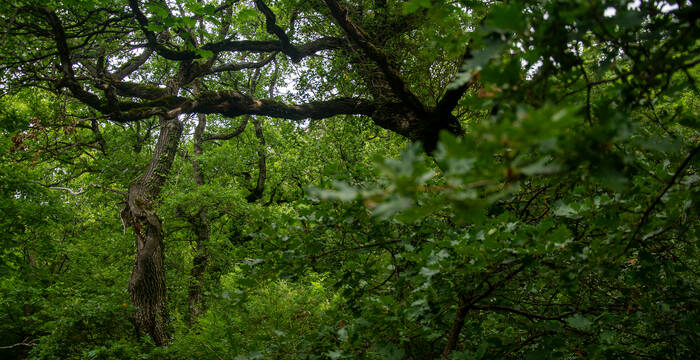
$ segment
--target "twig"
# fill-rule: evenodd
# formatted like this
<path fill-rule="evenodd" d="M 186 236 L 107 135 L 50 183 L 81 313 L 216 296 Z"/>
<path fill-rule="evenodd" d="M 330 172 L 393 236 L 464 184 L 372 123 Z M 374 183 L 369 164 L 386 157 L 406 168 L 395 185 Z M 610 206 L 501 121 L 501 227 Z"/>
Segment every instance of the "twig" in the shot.
<path fill-rule="evenodd" d="M 39 339 L 34 339 L 28 342 L 27 343 L 28 338 L 25 338 L 22 342 L 7 346 L 0 346 L 0 349 L 4 349 L 3 350 L 7 349 L 11 349 L 16 347 L 23 346 L 31 347 L 37 344 L 38 340 Z"/>
<path fill-rule="evenodd" d="M 397 239 L 384 242 L 372 243 L 353 247 L 330 250 L 311 256 L 312 259 L 316 259 L 327 255 L 334 254 L 345 251 L 357 250 L 385 245 L 395 243 L 402 241 L 401 239 Z"/>
<path fill-rule="evenodd" d="M 459 338 L 466 316 L 470 310 L 474 308 L 474 305 L 483 299 L 491 295 L 491 293 L 508 281 L 509 281 L 522 271 L 526 267 L 527 263 L 522 263 L 519 267 L 494 284 L 493 285 L 488 282 L 488 278 L 482 281 L 487 283 L 489 287 L 481 294 L 467 299 L 465 295 L 460 296 L 459 304 L 456 315 L 449 332 L 448 339 L 442 354 L 442 359 L 448 359 L 450 354 L 457 346 Z"/>
<path fill-rule="evenodd" d="M 643 226 L 647 221 L 656 205 L 660 203 L 662 198 L 670 188 L 674 185 L 676 181 L 681 175 L 690 162 L 690 161 L 700 150 L 700 145 L 694 148 L 688 155 L 676 171 L 668 183 L 661 192 L 654 200 L 650 206 L 646 210 L 636 228 L 622 252 L 621 252 L 612 260 L 616 260 L 630 249 L 637 241 L 636 239 L 640 232 Z"/>
<path fill-rule="evenodd" d="M 50 189 L 68 191 L 71 195 L 75 196 L 83 194 L 86 191 L 82 188 L 81 188 L 77 191 L 74 190 L 66 187 L 62 187 L 53 186 L 49 187 L 48 188 Z"/>
<path fill-rule="evenodd" d="M 90 184 L 90 186 L 97 188 L 98 188 L 112 192 L 118 194 L 125 196 L 126 196 L 129 194 L 125 191 L 108 187 L 96 184 Z"/>
<path fill-rule="evenodd" d="M 545 320 L 555 320 L 560 321 L 564 318 L 569 316 L 575 313 L 575 311 L 568 312 L 560 315 L 554 316 L 550 316 L 539 314 L 526 312 L 518 309 L 495 305 L 481 306 L 475 305 L 471 307 L 476 310 L 480 310 L 501 311 L 520 315 L 525 317 L 530 320 L 534 319 Z"/>

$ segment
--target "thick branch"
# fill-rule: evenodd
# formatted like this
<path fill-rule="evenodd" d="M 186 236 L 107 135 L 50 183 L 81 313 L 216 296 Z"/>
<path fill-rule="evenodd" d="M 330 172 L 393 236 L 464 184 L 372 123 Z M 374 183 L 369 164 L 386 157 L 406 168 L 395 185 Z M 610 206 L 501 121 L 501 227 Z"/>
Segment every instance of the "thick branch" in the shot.
<path fill-rule="evenodd" d="M 248 122 L 250 118 L 250 115 L 245 115 L 240 125 L 235 129 L 231 132 L 223 134 L 207 134 L 202 137 L 202 141 L 217 140 L 226 140 L 230 139 L 239 135 L 244 131 L 247 126 Z"/>
<path fill-rule="evenodd" d="M 424 113 L 424 107 L 420 101 L 408 88 L 397 72 L 390 63 L 389 59 L 385 53 L 369 41 L 366 35 L 347 15 L 347 10 L 343 8 L 334 0 L 324 0 L 336 22 L 345 32 L 353 44 L 354 44 L 368 56 L 372 61 L 376 63 L 386 78 L 393 91 L 401 100 L 407 104 L 414 110 L 420 113 Z"/>
<path fill-rule="evenodd" d="M 446 114 L 450 114 L 452 110 L 456 107 L 459 101 L 467 90 L 473 86 L 479 78 L 474 74 L 469 81 L 456 88 L 448 89 L 440 100 L 436 107 L 435 111 L 442 115 Z M 460 67 L 467 60 L 473 57 L 470 50 L 471 48 L 471 44 L 469 44 L 460 61 Z"/>
<path fill-rule="evenodd" d="M 299 61 L 304 57 L 311 55 L 322 50 L 339 48 L 342 44 L 341 40 L 336 38 L 322 38 L 310 42 L 295 48 L 290 45 L 286 45 L 281 41 L 224 40 L 217 42 L 202 45 L 199 49 L 211 51 L 215 53 L 230 51 L 273 52 L 283 52 L 295 61 Z M 177 50 L 169 48 L 159 42 L 154 32 L 148 30 L 148 20 L 142 11 L 139 9 L 138 0 L 128 0 L 135 18 L 139 24 L 147 40 L 148 46 L 164 58 L 177 61 L 198 59 L 203 57 L 202 52 L 195 50 Z"/>
<path fill-rule="evenodd" d="M 465 295 L 460 296 L 456 317 L 452 324 L 448 337 L 448 339 L 442 354 L 443 359 L 448 359 L 451 352 L 456 348 L 463 325 L 468 311 L 472 309 L 477 302 L 491 295 L 494 291 L 513 278 L 525 268 L 527 264 L 523 263 L 503 278 L 494 284 L 489 286 L 484 292 L 476 296 L 469 298 Z"/>
<path fill-rule="evenodd" d="M 131 59 L 118 68 L 112 75 L 113 78 L 120 80 L 137 70 L 149 59 L 153 52 L 153 49 L 147 48 L 139 55 Z"/>
<path fill-rule="evenodd" d="M 66 40 L 66 35 L 62 24 L 59 18 L 52 10 L 45 8 L 28 8 L 45 16 L 46 16 L 48 22 L 52 29 L 54 39 L 56 43 L 62 72 L 69 78 L 73 78 L 75 74 L 72 68 L 72 63 L 70 59 L 70 49 Z"/>
<path fill-rule="evenodd" d="M 352 98 L 339 98 L 331 100 L 312 102 L 297 105 L 291 104 L 286 104 L 273 100 L 266 99 L 256 100 L 250 96 L 234 91 L 209 91 L 201 94 L 195 101 L 183 105 L 183 112 L 210 113 L 216 113 L 233 117 L 247 114 L 258 115 L 294 120 L 313 119 L 321 119 L 337 115 L 348 114 L 353 114 L 370 116 L 375 109 L 375 105 L 364 99 Z"/>
<path fill-rule="evenodd" d="M 73 95 L 84 103 L 94 108 L 102 111 L 106 110 L 106 104 L 100 100 L 98 96 L 83 89 L 79 83 L 75 78 L 75 73 L 72 67 L 71 54 L 66 38 L 66 34 L 63 26 L 59 18 L 52 10 L 45 8 L 32 7 L 22 8 L 27 11 L 38 13 L 46 17 L 48 22 L 52 29 L 52 35 L 56 44 L 60 61 L 60 67 L 64 77 L 56 83 L 58 88 L 65 87 L 69 88 Z"/>
<path fill-rule="evenodd" d="M 261 0 L 255 0 L 254 2 L 259 11 L 266 17 L 266 26 L 267 32 L 277 37 L 285 52 L 295 63 L 301 59 L 299 52 L 291 43 L 286 33 L 280 26 L 276 24 L 276 16 L 268 6 Z"/>
<path fill-rule="evenodd" d="M 261 53 L 262 52 L 281 52 L 291 57 L 279 41 L 264 41 L 242 40 L 224 40 L 220 42 L 203 45 L 202 49 L 211 51 L 217 53 L 227 51 L 245 51 Z M 319 51 L 336 49 L 342 47 L 342 39 L 331 37 L 323 37 L 298 46 L 297 61 L 304 57 L 312 55 Z M 191 54 L 193 59 L 199 56 L 195 54 Z"/>
<path fill-rule="evenodd" d="M 135 97 L 143 99 L 156 100 L 165 97 L 168 93 L 167 89 L 158 87 L 154 85 L 141 84 L 124 81 L 119 81 L 111 84 L 117 91 L 120 96 Z"/>

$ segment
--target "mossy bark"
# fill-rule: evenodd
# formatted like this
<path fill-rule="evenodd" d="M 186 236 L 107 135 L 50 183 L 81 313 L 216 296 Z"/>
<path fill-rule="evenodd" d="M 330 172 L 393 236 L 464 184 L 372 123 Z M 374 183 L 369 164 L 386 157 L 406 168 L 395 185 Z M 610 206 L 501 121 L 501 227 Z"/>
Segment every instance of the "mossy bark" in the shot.
<path fill-rule="evenodd" d="M 133 227 L 136 237 L 136 247 L 135 262 L 129 283 L 129 290 L 132 305 L 137 308 L 131 316 L 138 335 L 148 334 L 156 345 L 162 346 L 168 343 L 168 313 L 164 263 L 164 249 L 162 223 L 153 206 L 165 181 L 173 162 L 183 129 L 181 122 L 176 119 L 161 119 L 160 132 L 149 166 L 145 174 L 133 183 L 129 189 L 127 205 L 122 213 L 123 220 Z"/>

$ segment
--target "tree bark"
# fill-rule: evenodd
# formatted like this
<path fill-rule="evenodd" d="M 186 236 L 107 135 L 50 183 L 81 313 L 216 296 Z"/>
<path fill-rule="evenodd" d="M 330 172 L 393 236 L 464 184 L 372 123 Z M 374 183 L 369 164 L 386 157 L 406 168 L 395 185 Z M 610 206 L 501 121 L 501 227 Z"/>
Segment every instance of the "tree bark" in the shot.
<path fill-rule="evenodd" d="M 131 316 L 138 336 L 146 334 L 150 336 L 156 345 L 161 346 L 168 343 L 167 325 L 168 321 L 168 311 L 165 280 L 163 235 L 162 224 L 152 205 L 158 196 L 173 162 L 183 129 L 182 123 L 175 119 L 160 119 L 160 133 L 149 166 L 144 175 L 134 182 L 129 188 L 127 204 L 121 214 L 123 221 L 133 227 L 136 234 L 136 249 L 135 262 L 129 283 L 129 290 L 132 305 L 138 308 Z"/>
<path fill-rule="evenodd" d="M 194 220 L 193 224 L 196 235 L 195 241 L 196 246 L 188 291 L 188 324 L 192 325 L 196 319 L 201 314 L 202 308 L 202 292 L 204 276 L 208 262 L 207 245 L 209 241 L 210 233 L 210 223 L 206 206 L 199 213 L 199 219 Z M 198 157 L 202 155 L 203 136 L 207 120 L 205 114 L 198 114 L 198 123 L 195 129 L 193 140 L 194 140 L 194 157 L 192 161 L 194 182 L 198 186 L 202 186 L 205 181 L 201 168 Z M 199 87 L 194 88 L 198 91 Z"/>
<path fill-rule="evenodd" d="M 447 342 L 443 351 L 442 355 L 442 359 L 448 359 L 451 352 L 456 348 L 459 338 L 460 333 L 464 325 L 465 320 L 469 310 L 469 304 L 465 304 L 463 299 L 461 299 L 458 306 L 455 318 L 452 324 L 447 338 Z"/>
<path fill-rule="evenodd" d="M 266 164 L 267 154 L 266 145 L 261 123 L 260 120 L 254 119 L 253 121 L 255 129 L 255 134 L 259 141 L 258 150 L 258 174 L 256 183 L 251 192 L 245 199 L 250 203 L 252 203 L 262 198 L 265 187 L 267 168 Z"/>
<path fill-rule="evenodd" d="M 204 276 L 208 262 L 207 246 L 209 239 L 209 223 L 206 210 L 203 210 L 200 214 L 200 222 L 196 239 L 196 250 L 193 260 L 193 266 L 191 271 L 190 284 L 188 290 L 188 324 L 191 326 L 200 315 L 203 307 L 202 294 Z"/>

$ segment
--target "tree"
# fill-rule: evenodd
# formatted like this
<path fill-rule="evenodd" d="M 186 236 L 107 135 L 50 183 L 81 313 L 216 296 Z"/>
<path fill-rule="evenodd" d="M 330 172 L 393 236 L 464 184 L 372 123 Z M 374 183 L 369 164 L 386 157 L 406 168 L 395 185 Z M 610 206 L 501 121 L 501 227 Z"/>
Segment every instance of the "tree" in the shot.
<path fill-rule="evenodd" d="M 135 232 L 136 252 L 129 287 L 135 329 L 162 346 L 169 341 L 163 210 L 172 221 L 184 220 L 196 243 L 188 295 L 190 320 L 199 315 L 212 223 L 252 204 L 279 206 L 294 201 L 301 220 L 274 214 L 286 229 L 278 230 L 261 221 L 255 232 L 271 239 L 273 248 L 249 249 L 250 257 L 264 259 L 263 269 L 287 274 L 311 260 L 315 271 L 334 274 L 333 281 L 348 300 L 356 321 L 342 335 L 345 351 L 367 351 L 415 357 L 502 357 L 529 351 L 533 357 L 552 352 L 599 356 L 645 355 L 635 347 L 593 346 L 606 333 L 605 344 L 635 336 L 655 345 L 647 354 L 661 354 L 668 346 L 682 344 L 678 357 L 693 353 L 694 332 L 685 325 L 697 318 L 691 300 L 697 277 L 693 271 L 697 224 L 696 191 L 693 178 L 697 161 L 696 74 L 698 61 L 696 7 L 691 3 L 600 1 L 483 2 L 463 1 L 188 1 L 178 2 L 126 0 L 119 2 L 19 2 L 0 5 L 6 27 L 2 43 L 3 90 L 11 96 L 32 87 L 57 100 L 57 110 L 15 136 L 15 150 L 27 143 L 69 171 L 53 187 L 79 183 L 123 196 L 121 222 Z M 373 177 L 352 165 L 364 161 L 342 149 L 367 150 L 345 137 L 337 148 L 343 170 L 331 172 L 343 181 L 330 190 L 327 180 L 314 185 L 323 189 L 307 193 L 313 177 L 291 171 L 270 181 L 267 139 L 272 135 L 293 158 L 292 136 L 277 131 L 309 128 L 322 118 L 337 123 L 357 123 L 359 116 L 423 147 L 409 146 L 399 161 L 378 161 L 383 187 L 364 184 Z M 219 183 L 244 194 L 238 204 L 222 195 L 207 195 L 201 207 L 168 193 L 179 153 L 191 163 L 193 194 L 213 193 L 214 171 L 206 168 L 207 151 L 246 132 L 251 122 L 257 177 L 246 170 L 232 174 L 239 180 Z M 627 315 L 634 309 L 652 315 L 652 302 L 675 309 L 666 318 L 684 335 L 646 331 L 653 318 L 633 322 Z M 655 277 L 667 279 L 666 290 L 656 290 L 632 273 L 650 272 L 660 259 L 671 259 Z M 36 134 L 60 133 L 60 140 L 43 142 Z M 105 172 L 106 165 L 123 165 L 123 173 Z M 572 332 L 581 336 L 581 342 L 561 340 Z M 495 323 L 496 334 L 480 328 L 484 323 Z M 679 286 L 673 282 L 686 276 L 693 285 Z M 615 328 L 615 322 L 625 323 L 635 333 Z M 386 334 L 387 343 L 371 342 L 379 334 Z M 375 304 L 380 297 L 391 312 Z M 662 169 L 653 162 L 669 161 Z"/>
<path fill-rule="evenodd" d="M 229 35 L 233 3 L 204 6 L 198 3 L 186 4 L 174 16 L 166 4 L 148 3 L 153 14 L 146 16 L 139 1 L 128 1 L 128 9 L 96 3 L 76 4 L 63 19 L 51 6 L 8 6 L 6 13 L 12 13 L 10 35 L 27 35 L 23 38 L 13 36 L 5 46 L 10 51 L 5 71 L 27 75 L 6 78 L 14 86 L 43 86 L 59 93 L 63 92 L 114 121 L 122 123 L 135 122 L 155 116 L 159 117 L 159 135 L 149 166 L 140 178 L 130 185 L 127 205 L 122 213 L 123 221 L 134 228 L 138 239 L 136 261 L 130 284 L 133 305 L 141 309 L 134 318 L 139 330 L 149 333 L 157 343 L 165 343 L 164 320 L 167 316 L 162 251 L 162 225 L 152 206 L 159 194 L 173 161 L 182 132 L 181 114 L 262 115 L 300 120 L 306 118 L 317 119 L 342 114 L 371 115 L 376 123 L 415 140 L 423 140 L 428 148 L 434 147 L 440 128 L 459 130 L 459 124 L 449 113 L 456 104 L 451 95 L 434 109 L 427 109 L 407 88 L 389 62 L 386 54 L 369 42 L 366 34 L 345 15 L 347 11 L 334 1 L 327 3 L 331 15 L 348 35 L 348 40 L 378 68 L 380 83 L 388 84 L 395 97 L 373 101 L 357 97 L 341 97 L 298 105 L 289 105 L 273 100 L 258 101 L 252 95 L 233 90 L 204 90 L 191 97 L 179 95 L 199 79 L 209 75 L 265 65 L 260 63 L 231 63 L 240 52 L 282 53 L 297 62 L 322 50 L 332 50 L 347 46 L 341 37 L 326 36 L 294 46 L 285 31 L 278 25 L 274 12 L 261 0 L 254 4 L 265 17 L 265 28 L 276 40 L 235 40 Z M 173 62 L 166 65 L 165 80 L 155 85 L 135 83 L 124 79 L 136 74 L 152 55 Z M 110 48 L 108 41 L 124 37 L 143 51 L 135 56 L 131 48 Z M 18 45 L 19 41 L 47 44 L 39 47 L 36 53 L 26 54 Z M 48 61 L 56 68 L 37 75 L 28 70 Z M 400 17 L 396 29 L 400 32 L 411 27 L 410 19 Z M 293 10 L 297 16 L 314 8 Z M 310 33 L 302 35 L 308 39 L 314 36 Z M 90 79 L 89 83 L 82 83 L 83 78 Z"/>

